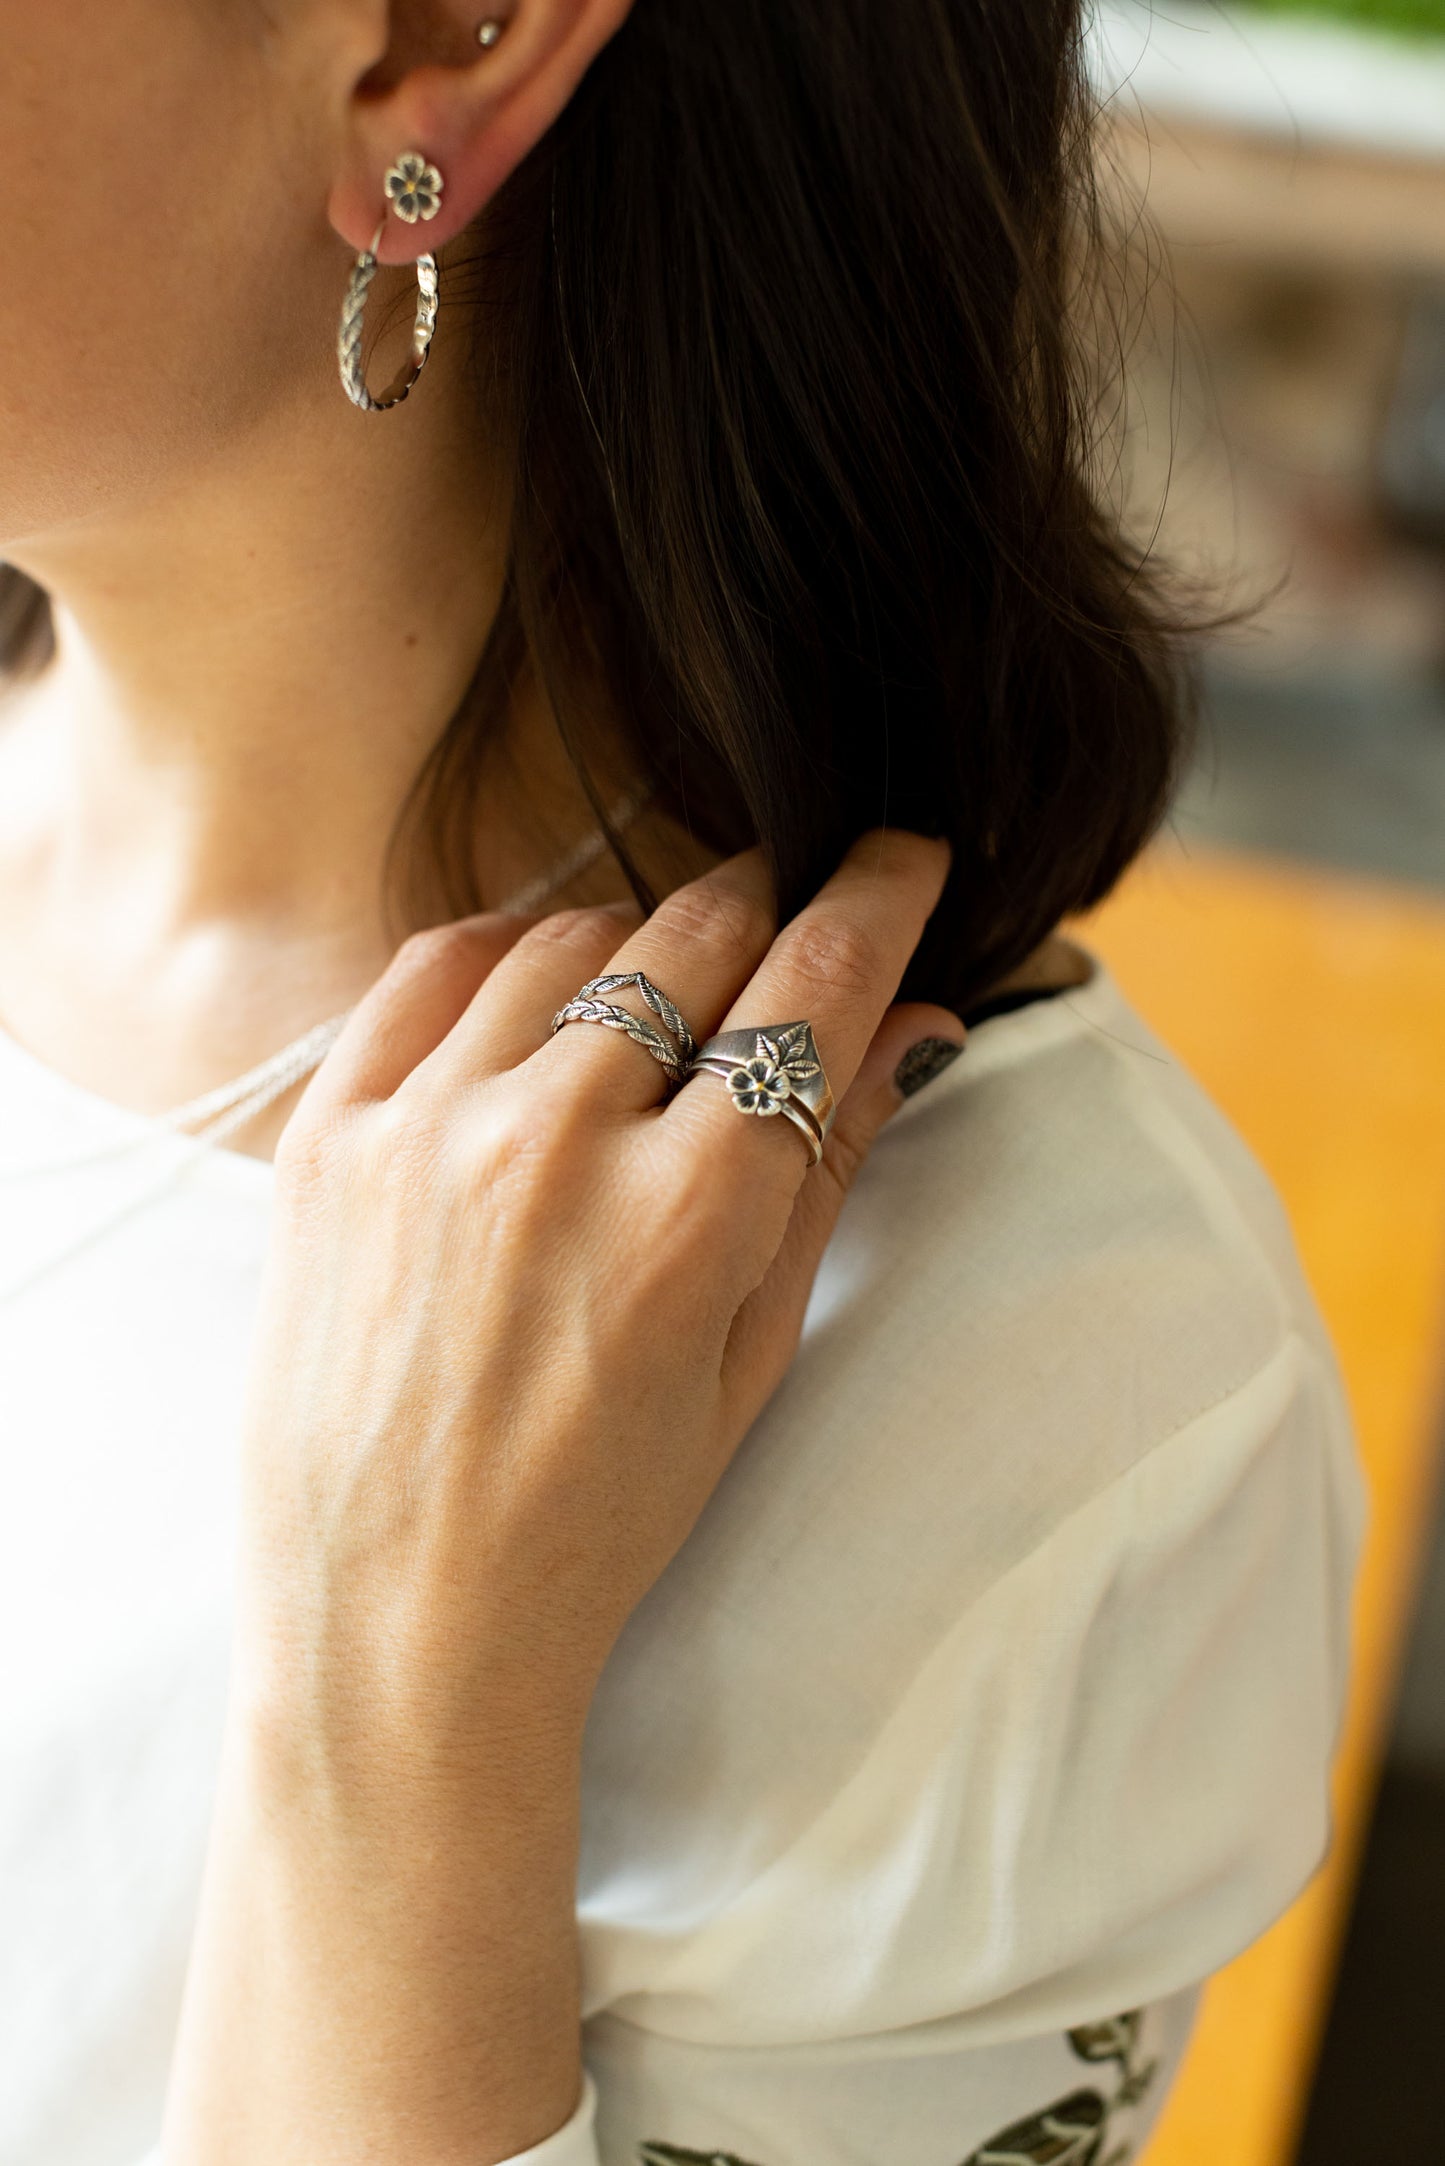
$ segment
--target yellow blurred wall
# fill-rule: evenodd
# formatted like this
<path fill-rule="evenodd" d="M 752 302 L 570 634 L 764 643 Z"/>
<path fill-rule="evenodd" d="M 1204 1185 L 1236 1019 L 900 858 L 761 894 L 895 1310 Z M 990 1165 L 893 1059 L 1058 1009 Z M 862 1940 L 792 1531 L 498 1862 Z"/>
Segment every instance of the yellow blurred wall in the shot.
<path fill-rule="evenodd" d="M 1426 891 L 1343 878 L 1248 856 L 1189 850 L 1170 839 L 1155 846 L 1102 908 L 1068 928 L 1106 957 L 1127 995 L 1231 1117 L 1276 1182 L 1291 1216 L 1305 1269 L 1330 1325 L 1346 1378 L 1371 1491 L 1371 1522 L 1357 1600 L 1353 1687 L 1335 1780 L 1336 1834 L 1330 1859 L 1292 1910 L 1207 1987 L 1196 2040 L 1147 2156 L 1147 2166 L 1284 2166 L 1294 2153 L 1378 1769 L 1437 1477 L 1445 1340 L 1445 903 Z"/>

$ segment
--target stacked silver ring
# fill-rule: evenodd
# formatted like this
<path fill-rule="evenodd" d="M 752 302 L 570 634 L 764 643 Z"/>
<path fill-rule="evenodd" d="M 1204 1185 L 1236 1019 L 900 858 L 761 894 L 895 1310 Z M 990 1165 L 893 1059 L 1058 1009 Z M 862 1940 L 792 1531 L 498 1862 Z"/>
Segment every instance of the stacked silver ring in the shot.
<path fill-rule="evenodd" d="M 675 1004 L 642 972 L 604 974 L 591 980 L 552 1018 L 553 1035 L 568 1022 L 595 1022 L 624 1033 L 651 1053 L 675 1084 L 683 1081 L 697 1050 L 692 1032 Z M 599 996 L 634 986 L 650 1009 L 673 1035 L 674 1045 L 652 1023 Z"/>
<path fill-rule="evenodd" d="M 710 1072 L 723 1076 L 736 1111 L 762 1117 L 781 1116 L 791 1121 L 809 1144 L 811 1166 L 822 1160 L 824 1141 L 834 1121 L 836 1106 L 807 1020 L 759 1029 L 730 1030 L 708 1039 L 694 1056 L 687 1073 Z"/>
<path fill-rule="evenodd" d="M 676 1085 L 699 1073 L 716 1073 L 726 1082 L 734 1109 L 746 1115 L 786 1118 L 806 1138 L 812 1166 L 818 1164 L 836 1112 L 835 1099 L 818 1056 L 811 1025 L 805 1020 L 759 1029 L 738 1029 L 717 1034 L 698 1047 L 678 1007 L 642 972 L 604 974 L 587 982 L 552 1019 L 553 1035 L 569 1022 L 594 1022 L 623 1033 L 649 1052 Z M 635 987 L 650 1010 L 672 1035 L 671 1042 L 651 1021 L 602 996 L 630 987 Z"/>

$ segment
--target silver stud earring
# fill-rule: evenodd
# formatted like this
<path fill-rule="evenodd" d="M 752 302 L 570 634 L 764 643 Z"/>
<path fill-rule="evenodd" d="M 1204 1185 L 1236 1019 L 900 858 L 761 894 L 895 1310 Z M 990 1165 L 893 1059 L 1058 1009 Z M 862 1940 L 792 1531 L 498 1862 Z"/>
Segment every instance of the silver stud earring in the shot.
<path fill-rule="evenodd" d="M 480 22 L 476 31 L 477 42 L 483 49 L 490 49 L 496 46 L 502 36 L 504 25 L 500 18 L 490 17 Z"/>
<path fill-rule="evenodd" d="M 399 157 L 384 177 L 384 192 L 391 206 L 406 223 L 415 223 L 418 219 L 429 220 L 437 215 L 444 182 L 439 170 L 419 152 L 409 151 Z"/>

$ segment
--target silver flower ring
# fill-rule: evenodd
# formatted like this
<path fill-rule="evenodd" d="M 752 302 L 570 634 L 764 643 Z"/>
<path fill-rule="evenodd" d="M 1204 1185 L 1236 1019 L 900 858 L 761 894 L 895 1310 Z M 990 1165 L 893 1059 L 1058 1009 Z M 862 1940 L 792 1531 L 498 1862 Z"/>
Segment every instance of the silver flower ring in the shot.
<path fill-rule="evenodd" d="M 806 1020 L 758 1029 L 731 1030 L 712 1037 L 700 1047 L 687 1072 L 715 1072 L 725 1080 L 735 1111 L 760 1118 L 783 1116 L 798 1128 L 810 1145 L 810 1164 L 817 1165 L 823 1154 L 823 1144 L 837 1112 L 834 1097 L 817 1052 L 811 1026 Z"/>

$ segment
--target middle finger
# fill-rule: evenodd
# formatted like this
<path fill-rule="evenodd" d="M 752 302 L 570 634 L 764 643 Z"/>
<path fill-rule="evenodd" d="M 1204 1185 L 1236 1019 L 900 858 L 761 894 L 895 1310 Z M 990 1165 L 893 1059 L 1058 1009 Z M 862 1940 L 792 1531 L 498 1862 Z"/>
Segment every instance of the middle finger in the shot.
<path fill-rule="evenodd" d="M 900 983 L 946 880 L 951 856 L 948 842 L 902 830 L 873 830 L 858 840 L 814 899 L 783 929 L 719 1026 L 722 1031 L 772 1034 L 787 1024 L 809 1023 L 817 1056 L 836 1101 L 842 1100 Z M 720 1072 L 697 1072 L 671 1103 L 666 1118 L 680 1129 L 689 1126 L 710 1149 L 724 1147 L 735 1161 L 758 1148 L 758 1120 L 742 1128 L 735 1117 L 740 1107 Z M 791 1118 L 764 1124 L 785 1138 L 802 1166 L 812 1162 Z"/>

